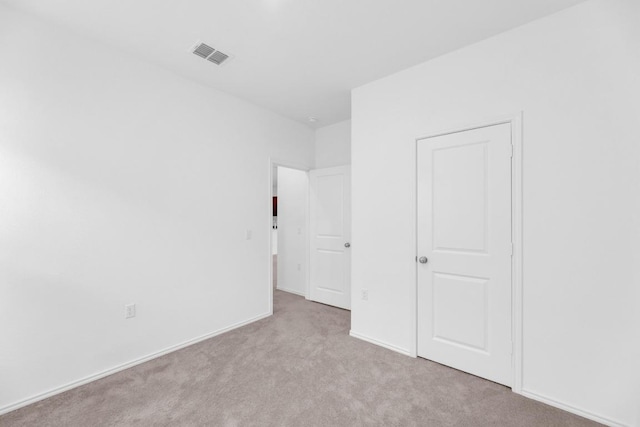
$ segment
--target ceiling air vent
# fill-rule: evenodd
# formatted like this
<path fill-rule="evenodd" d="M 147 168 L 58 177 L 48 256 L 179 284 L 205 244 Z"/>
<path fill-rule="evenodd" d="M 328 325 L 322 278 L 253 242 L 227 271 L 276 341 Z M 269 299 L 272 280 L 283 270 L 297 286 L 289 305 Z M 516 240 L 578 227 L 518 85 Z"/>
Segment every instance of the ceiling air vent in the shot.
<path fill-rule="evenodd" d="M 229 58 L 229 56 L 219 51 L 216 51 L 210 55 L 207 59 L 207 60 L 216 64 L 219 65 Z"/>
<path fill-rule="evenodd" d="M 229 57 L 229 55 L 217 50 L 210 46 L 204 43 L 199 42 L 192 48 L 192 52 L 196 55 L 209 61 L 217 65 L 220 65 L 226 61 Z"/>

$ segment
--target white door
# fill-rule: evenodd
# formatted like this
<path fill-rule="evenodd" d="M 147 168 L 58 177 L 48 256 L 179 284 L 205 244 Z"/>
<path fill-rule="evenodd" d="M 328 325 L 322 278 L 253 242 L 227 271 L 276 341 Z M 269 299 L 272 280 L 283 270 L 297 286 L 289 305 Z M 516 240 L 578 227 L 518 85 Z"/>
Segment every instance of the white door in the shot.
<path fill-rule="evenodd" d="M 319 302 L 346 309 L 350 309 L 350 175 L 350 168 L 345 166 L 314 170 L 310 171 L 310 251 L 310 299 Z"/>
<path fill-rule="evenodd" d="M 508 386 L 512 384 L 511 331 L 511 152 L 511 124 L 502 124 L 420 140 L 417 145 L 417 198 L 418 314 L 418 356 L 438 362 Z"/>

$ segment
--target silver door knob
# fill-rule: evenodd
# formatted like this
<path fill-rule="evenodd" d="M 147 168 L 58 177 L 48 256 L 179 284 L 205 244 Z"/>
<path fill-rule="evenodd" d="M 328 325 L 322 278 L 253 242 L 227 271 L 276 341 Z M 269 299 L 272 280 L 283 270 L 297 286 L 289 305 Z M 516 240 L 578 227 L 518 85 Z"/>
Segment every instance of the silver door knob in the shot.
<path fill-rule="evenodd" d="M 423 264 L 426 264 L 428 262 L 428 258 L 424 256 L 423 256 L 419 258 L 419 262 Z"/>
<path fill-rule="evenodd" d="M 346 242 L 344 245 L 345 248 L 349 248 L 351 246 L 349 242 Z"/>

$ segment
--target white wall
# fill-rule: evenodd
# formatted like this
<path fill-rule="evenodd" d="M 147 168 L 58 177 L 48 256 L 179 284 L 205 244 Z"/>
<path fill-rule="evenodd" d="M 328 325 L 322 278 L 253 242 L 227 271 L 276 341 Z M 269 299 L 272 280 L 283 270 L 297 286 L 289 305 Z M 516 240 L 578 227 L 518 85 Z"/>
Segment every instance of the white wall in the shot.
<path fill-rule="evenodd" d="M 308 268 L 307 256 L 308 250 L 307 216 L 308 198 L 308 179 L 307 172 L 278 166 L 278 248 L 277 271 L 277 289 L 295 293 L 304 296 L 306 292 L 306 280 Z"/>
<path fill-rule="evenodd" d="M 351 164 L 351 121 L 347 120 L 338 123 L 320 128 L 316 129 L 315 144 L 315 166 L 317 169 Z"/>
<path fill-rule="evenodd" d="M 529 395 L 610 423 L 640 426 L 640 206 L 640 129 L 637 122 L 640 115 L 640 3 L 629 0 L 594 0 L 354 90 L 352 102 L 353 142 L 353 280 L 352 331 L 409 353 L 415 342 L 411 314 L 415 305 L 415 247 L 413 203 L 415 184 L 415 138 L 430 132 L 523 111 L 524 115 L 524 345 L 523 390 Z M 369 289 L 369 301 L 359 300 L 361 288 Z"/>
<path fill-rule="evenodd" d="M 271 241 L 272 255 L 277 255 L 278 251 L 278 243 L 277 239 L 278 235 L 277 230 L 272 228 L 271 235 Z"/>
<path fill-rule="evenodd" d="M 270 156 L 312 168 L 314 132 L 306 127 L 225 94 L 181 79 L 170 73 L 0 6 L 0 245 L 0 411 L 45 392 L 122 365 L 161 350 L 269 313 L 269 227 L 271 204 L 268 191 Z M 124 304 L 137 303 L 138 317 L 125 321 Z M 245 240 L 246 229 L 253 230 L 253 239 Z"/>

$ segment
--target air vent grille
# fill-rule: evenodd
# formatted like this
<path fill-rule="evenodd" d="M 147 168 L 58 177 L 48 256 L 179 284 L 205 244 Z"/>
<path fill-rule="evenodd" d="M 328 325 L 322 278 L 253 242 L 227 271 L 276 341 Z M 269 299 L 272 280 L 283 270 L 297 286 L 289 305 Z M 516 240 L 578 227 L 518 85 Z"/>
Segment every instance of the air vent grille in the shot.
<path fill-rule="evenodd" d="M 211 62 L 217 65 L 220 65 L 224 62 L 229 59 L 229 55 L 217 50 L 210 46 L 204 43 L 199 42 L 193 47 L 192 51 L 194 54 Z"/>
<path fill-rule="evenodd" d="M 203 43 L 199 43 L 201 44 L 197 45 L 193 52 L 195 54 L 205 59 L 213 53 L 215 52 L 215 49 Z"/>
<path fill-rule="evenodd" d="M 206 59 L 218 65 L 219 65 L 223 62 L 228 59 L 229 56 L 219 51 L 217 51 L 213 53 Z"/>

